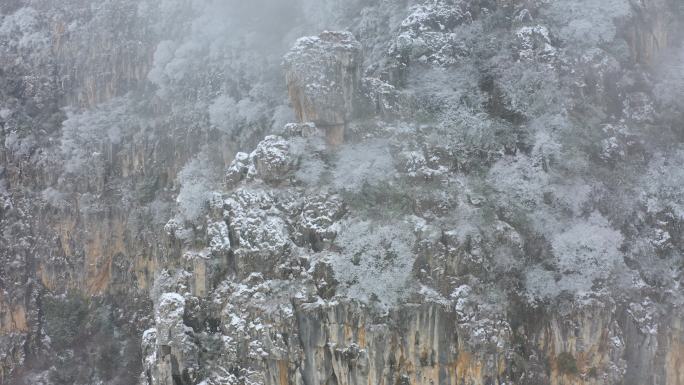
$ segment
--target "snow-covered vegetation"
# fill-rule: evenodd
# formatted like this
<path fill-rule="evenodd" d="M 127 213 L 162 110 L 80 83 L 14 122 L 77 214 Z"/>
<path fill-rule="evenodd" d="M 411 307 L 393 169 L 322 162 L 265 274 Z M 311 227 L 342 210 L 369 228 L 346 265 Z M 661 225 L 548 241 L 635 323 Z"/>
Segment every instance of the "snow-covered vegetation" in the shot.
<path fill-rule="evenodd" d="M 684 227 L 684 83 L 683 6 L 668 0 L 421 0 L 399 1 L 371 0 L 140 0 L 64 1 L 14 0 L 0 3 L 0 329 L 0 383 L 77 384 L 217 385 L 490 383 L 675 384 L 681 384 Z"/>

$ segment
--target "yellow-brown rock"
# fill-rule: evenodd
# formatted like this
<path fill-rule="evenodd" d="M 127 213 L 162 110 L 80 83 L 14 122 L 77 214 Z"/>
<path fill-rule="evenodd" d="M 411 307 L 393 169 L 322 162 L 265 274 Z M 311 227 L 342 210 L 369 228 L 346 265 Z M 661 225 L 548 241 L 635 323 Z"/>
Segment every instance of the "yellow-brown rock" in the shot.
<path fill-rule="evenodd" d="M 358 92 L 362 59 L 361 45 L 350 32 L 325 31 L 318 36 L 304 37 L 299 39 L 285 57 L 286 75 L 289 98 L 299 122 L 314 122 L 318 128 L 325 130 L 329 143 L 338 144 L 344 140 L 344 128 L 353 115 L 354 96 Z"/>

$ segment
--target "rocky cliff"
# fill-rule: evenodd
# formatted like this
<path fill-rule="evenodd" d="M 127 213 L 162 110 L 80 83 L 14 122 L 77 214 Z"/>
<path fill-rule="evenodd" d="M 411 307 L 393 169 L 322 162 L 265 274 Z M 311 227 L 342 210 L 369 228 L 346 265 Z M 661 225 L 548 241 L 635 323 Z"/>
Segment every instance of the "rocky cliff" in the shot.
<path fill-rule="evenodd" d="M 684 190 L 684 103 L 684 7 L 674 0 L 546 1 L 428 0 L 415 1 L 321 0 L 272 1 L 70 0 L 58 3 L 34 0 L 0 2 L 0 332 L 0 384 L 280 385 L 447 384 L 623 384 L 684 385 Z"/>

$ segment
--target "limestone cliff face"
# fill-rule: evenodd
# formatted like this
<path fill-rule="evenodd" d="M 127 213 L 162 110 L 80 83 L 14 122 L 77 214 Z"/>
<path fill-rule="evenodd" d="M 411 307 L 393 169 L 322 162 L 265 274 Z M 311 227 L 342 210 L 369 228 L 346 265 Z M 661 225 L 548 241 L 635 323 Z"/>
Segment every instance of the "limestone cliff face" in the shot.
<path fill-rule="evenodd" d="M 679 15 L 667 11 L 671 5 L 665 1 L 648 1 L 633 5 L 635 8 L 635 15 L 627 21 L 624 30 L 625 37 L 628 43 L 632 56 L 636 62 L 645 65 L 654 65 L 658 59 L 658 54 L 663 50 L 670 45 L 670 40 L 679 33 L 674 27 L 677 22 L 673 20 Z"/>
<path fill-rule="evenodd" d="M 677 1 L 500 1 L 430 0 L 410 2 L 312 1 L 197 2 L 146 0 L 44 2 L 21 0 L 0 5 L 0 384 L 281 385 L 504 385 L 590 385 L 621 384 L 684 385 L 683 209 L 681 151 L 684 89 L 681 34 L 684 9 Z"/>
<path fill-rule="evenodd" d="M 344 140 L 344 127 L 353 117 L 354 100 L 359 91 L 360 77 L 362 65 L 362 53 L 360 44 L 350 32 L 326 31 L 317 36 L 299 38 L 291 50 L 285 57 L 286 75 L 289 96 L 299 122 L 312 122 L 326 131 L 330 143 L 339 144 Z"/>

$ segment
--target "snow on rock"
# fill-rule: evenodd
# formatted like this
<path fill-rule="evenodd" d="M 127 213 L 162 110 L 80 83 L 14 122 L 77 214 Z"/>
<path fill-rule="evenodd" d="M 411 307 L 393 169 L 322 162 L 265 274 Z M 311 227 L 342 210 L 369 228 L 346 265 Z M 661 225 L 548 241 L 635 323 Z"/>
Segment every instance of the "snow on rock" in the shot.
<path fill-rule="evenodd" d="M 658 319 L 661 315 L 658 312 L 657 306 L 650 298 L 646 298 L 640 303 L 630 303 L 627 310 L 628 315 L 643 335 L 658 335 Z"/>
<path fill-rule="evenodd" d="M 334 239 L 337 233 L 337 226 L 334 224 L 341 218 L 345 211 L 344 203 L 340 197 L 336 195 L 320 194 L 305 198 L 304 204 L 297 225 L 300 236 L 305 242 L 310 243 L 313 250 L 322 250 Z"/>
<path fill-rule="evenodd" d="M 232 239 L 232 244 L 238 272 L 243 277 L 253 272 L 271 273 L 279 260 L 287 258 L 286 252 L 290 245 L 289 227 L 281 212 L 275 208 L 275 203 L 272 197 L 265 192 L 240 189 L 231 195 L 224 203 Z"/>
<path fill-rule="evenodd" d="M 184 324 L 184 316 L 186 301 L 184 297 L 174 292 L 162 293 L 156 302 L 155 309 L 155 329 L 148 331 L 143 342 L 151 351 L 152 339 L 156 340 L 156 348 L 157 362 L 153 369 L 153 376 L 159 379 L 161 384 L 171 380 L 176 377 L 184 377 L 193 380 L 198 380 L 198 348 L 193 341 L 192 330 Z"/>
<path fill-rule="evenodd" d="M 402 108 L 405 103 L 402 95 L 396 87 L 379 78 L 371 77 L 364 77 L 361 81 L 361 92 L 362 102 L 360 104 L 368 110 L 368 112 L 375 113 L 385 118 L 389 119 L 398 117 L 405 113 Z"/>
<path fill-rule="evenodd" d="M 412 6 L 409 11 L 410 13 L 400 24 L 403 29 L 410 30 L 417 32 L 432 30 L 440 31 L 452 29 L 457 25 L 470 20 L 472 17 L 468 9 L 468 5 L 466 1 L 456 1 L 455 4 L 447 1 L 437 0 L 426 0 L 421 4 Z"/>
<path fill-rule="evenodd" d="M 519 28 L 516 32 L 516 37 L 517 43 L 516 52 L 519 60 L 525 61 L 532 60 L 538 60 L 549 63 L 552 62 L 557 54 L 557 49 L 551 43 L 551 38 L 550 33 L 547 27 L 542 25 L 537 25 L 533 26 L 526 26 Z"/>
<path fill-rule="evenodd" d="M 174 331 L 183 330 L 183 316 L 185 304 L 185 299 L 179 293 L 163 293 L 159 299 L 155 311 L 155 322 L 159 325 L 158 327 L 161 335 L 159 339 L 160 344 L 169 344 L 173 341 L 169 338 Z"/>
<path fill-rule="evenodd" d="M 502 307 L 492 300 L 496 296 L 494 288 L 486 288 L 491 292 L 489 296 L 483 294 L 483 287 L 476 291 L 470 286 L 464 284 L 454 289 L 450 296 L 457 318 L 459 331 L 465 342 L 470 348 L 476 351 L 487 349 L 494 350 L 503 350 L 510 338 L 512 333 L 511 327 L 505 318 L 505 314 Z"/>
<path fill-rule="evenodd" d="M 362 59 L 361 45 L 349 31 L 326 31 L 317 36 L 301 37 L 284 57 L 289 97 L 299 122 L 314 122 L 317 126 L 327 130 L 327 137 L 336 144 L 342 143 L 344 135 L 344 125 L 351 119 L 353 112 L 353 99 L 358 91 Z"/>
<path fill-rule="evenodd" d="M 209 237 L 209 246 L 213 253 L 223 253 L 229 251 L 231 246 L 230 242 L 229 235 L 228 227 L 224 221 L 219 221 L 208 224 L 207 234 Z"/>
<path fill-rule="evenodd" d="M 144 372 L 148 373 L 148 380 L 153 384 L 159 381 L 156 377 L 157 355 L 158 357 L 157 342 L 157 332 L 156 328 L 151 328 L 144 331 L 142 335 L 141 347 L 143 356 L 143 368 Z"/>
<path fill-rule="evenodd" d="M 244 179 L 248 172 L 250 163 L 249 162 L 250 158 L 249 154 L 242 152 L 238 152 L 235 156 L 234 160 L 231 163 L 225 173 L 224 180 L 226 187 L 231 188 L 236 187 L 238 183 Z"/>
<path fill-rule="evenodd" d="M 179 218 L 172 218 L 165 224 L 164 229 L 167 235 L 173 238 L 171 239 L 179 240 L 185 243 L 190 242 L 194 236 L 194 233 L 191 228 L 186 227 L 183 225 L 183 221 Z"/>
<path fill-rule="evenodd" d="M 250 159 L 253 163 L 257 178 L 258 177 L 266 182 L 278 182 L 284 180 L 295 167 L 297 160 L 290 152 L 290 143 L 283 138 L 275 135 L 270 135 L 265 138 L 250 155 Z"/>
<path fill-rule="evenodd" d="M 410 62 L 415 61 L 440 66 L 446 66 L 458 63 L 459 59 L 468 55 L 468 50 L 464 42 L 454 30 L 458 26 L 473 20 L 466 1 L 456 1 L 454 5 L 450 1 L 440 0 L 430 0 L 414 6 L 409 10 L 409 14 L 401 24 L 401 32 L 392 44 L 389 51 L 390 55 L 396 58 L 402 65 L 406 65 Z"/>
<path fill-rule="evenodd" d="M 285 125 L 284 130 L 288 136 L 298 136 L 306 138 L 317 135 L 320 131 L 313 122 L 306 122 L 304 123 L 289 123 Z"/>

